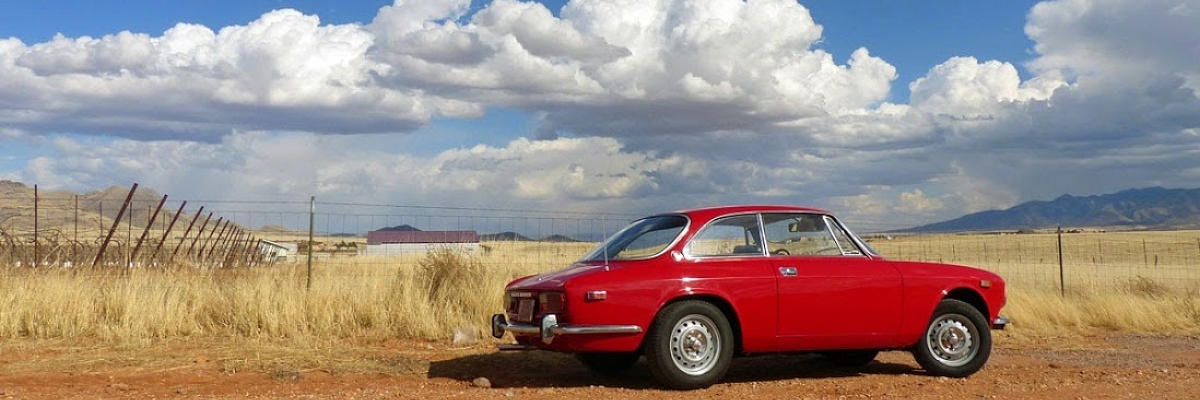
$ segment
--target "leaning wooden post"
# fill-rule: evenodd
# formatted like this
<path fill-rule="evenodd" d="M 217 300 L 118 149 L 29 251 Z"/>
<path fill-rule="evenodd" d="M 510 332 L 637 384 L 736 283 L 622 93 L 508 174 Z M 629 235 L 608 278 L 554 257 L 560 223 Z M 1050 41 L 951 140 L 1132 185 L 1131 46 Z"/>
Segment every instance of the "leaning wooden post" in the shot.
<path fill-rule="evenodd" d="M 213 251 L 219 243 L 221 243 L 230 224 L 230 220 L 224 220 L 225 222 L 222 226 L 220 233 L 216 234 L 215 240 L 210 234 L 209 242 L 205 244 L 209 249 L 207 255 L 204 250 L 205 246 L 202 246 L 200 251 L 197 255 L 202 261 L 207 258 L 211 257 Z M 216 232 L 215 228 L 213 232 Z"/>
<path fill-rule="evenodd" d="M 154 222 L 161 211 L 169 195 L 164 195 L 151 215 L 150 215 L 142 234 L 140 236 L 138 241 L 130 255 L 130 263 L 132 264 L 136 261 L 136 257 Z"/>
<path fill-rule="evenodd" d="M 100 247 L 92 265 L 93 268 L 97 267 L 102 260 L 106 250 L 106 248 L 126 211 L 138 186 L 138 183 L 133 183 L 129 192 L 122 206 L 105 238 Z M 103 216 L 101 213 L 101 220 Z"/>
<path fill-rule="evenodd" d="M 188 201 L 183 201 L 176 212 L 168 225 L 164 230 L 164 232 L 160 240 L 157 244 L 150 258 L 153 260 L 157 259 L 157 256 L 166 240 L 167 240 L 170 233 L 186 205 Z"/>
<path fill-rule="evenodd" d="M 208 236 L 203 243 L 200 244 L 200 248 L 196 255 L 202 257 L 205 249 L 212 241 L 223 221 L 223 217 L 220 217 L 215 221 L 213 230 L 209 232 Z M 192 257 L 192 249 L 189 249 L 188 255 Z M 195 243 L 193 241 L 193 246 Z"/>
<path fill-rule="evenodd" d="M 180 249 L 187 240 L 188 236 L 195 224 L 198 219 L 203 212 L 205 206 L 201 206 L 193 217 L 180 240 L 173 251 L 171 256 L 168 261 L 168 263 L 173 264 L 175 256 L 177 255 Z M 199 231 L 197 235 L 201 234 Z"/>

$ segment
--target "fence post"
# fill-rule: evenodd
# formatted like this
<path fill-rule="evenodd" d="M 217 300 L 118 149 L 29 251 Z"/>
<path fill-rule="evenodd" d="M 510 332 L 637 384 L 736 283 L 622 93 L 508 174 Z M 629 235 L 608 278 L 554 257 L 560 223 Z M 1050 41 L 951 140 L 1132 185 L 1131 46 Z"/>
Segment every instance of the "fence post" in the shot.
<path fill-rule="evenodd" d="M 39 200 L 38 185 L 34 184 L 34 230 L 33 234 L 34 240 L 34 248 L 33 267 L 37 268 L 40 264 L 39 228 Z"/>
<path fill-rule="evenodd" d="M 72 242 L 70 259 L 73 267 L 76 260 L 76 248 L 79 244 L 78 237 L 79 209 L 79 196 L 74 194 L 74 222 L 73 220 L 74 227 L 73 238 Z"/>
<path fill-rule="evenodd" d="M 1060 278 L 1060 295 L 1065 298 L 1065 277 L 1063 255 L 1062 234 L 1062 230 L 1060 225 L 1057 229 L 1057 246 L 1059 266 Z"/>
<path fill-rule="evenodd" d="M 151 257 L 151 261 L 155 261 L 163 245 L 167 240 L 170 233 L 185 207 L 188 201 L 183 201 L 173 216 L 169 224 L 164 228 L 164 232 L 160 240 L 157 244 Z"/>
<path fill-rule="evenodd" d="M 315 218 L 315 196 L 310 196 L 310 218 L 308 243 L 307 268 L 306 290 L 311 290 L 312 282 L 312 266 L 313 262 Z"/>
<path fill-rule="evenodd" d="M 1144 238 L 1142 241 L 1144 265 L 1144 267 L 1148 267 L 1149 265 L 1148 253 L 1146 240 Z"/>
<path fill-rule="evenodd" d="M 138 186 L 135 182 L 131 187 L 130 191 L 122 207 L 114 220 L 114 222 L 107 235 L 102 243 L 95 259 L 94 259 L 92 267 L 96 268 L 103 259 L 106 248 L 119 225 L 122 216 L 129 205 Z M 101 222 L 103 215 L 101 212 Z"/>
<path fill-rule="evenodd" d="M 201 206 L 193 217 L 187 228 L 184 233 L 179 242 L 172 253 L 171 257 L 169 258 L 168 263 L 173 263 L 175 257 L 179 251 L 179 250 L 186 241 L 195 223 L 200 216 L 203 212 L 205 206 Z M 202 234 L 203 227 L 202 225 L 201 230 Z"/>
<path fill-rule="evenodd" d="M 213 230 L 209 232 L 208 236 L 200 245 L 200 250 L 196 253 L 196 257 L 203 258 L 205 248 L 209 246 L 212 242 L 214 237 L 217 233 L 218 229 L 222 226 L 223 217 L 219 217 L 214 224 Z M 192 256 L 191 249 L 189 249 L 189 256 Z M 212 213 L 210 211 L 210 216 Z"/>
<path fill-rule="evenodd" d="M 164 195 L 157 207 L 149 216 L 145 227 L 130 255 L 130 262 L 131 264 L 136 261 L 136 257 L 142 245 L 148 234 L 148 233 L 166 201 L 168 199 L 168 195 Z"/>

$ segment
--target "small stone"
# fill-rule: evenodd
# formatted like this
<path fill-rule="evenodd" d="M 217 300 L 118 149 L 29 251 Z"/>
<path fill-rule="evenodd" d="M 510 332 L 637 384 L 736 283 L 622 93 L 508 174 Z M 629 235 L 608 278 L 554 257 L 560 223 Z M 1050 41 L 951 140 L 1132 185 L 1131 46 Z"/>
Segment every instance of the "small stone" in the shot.
<path fill-rule="evenodd" d="M 471 381 L 471 385 L 476 387 L 485 388 L 491 388 L 492 386 L 490 380 L 485 377 L 478 377 Z"/>

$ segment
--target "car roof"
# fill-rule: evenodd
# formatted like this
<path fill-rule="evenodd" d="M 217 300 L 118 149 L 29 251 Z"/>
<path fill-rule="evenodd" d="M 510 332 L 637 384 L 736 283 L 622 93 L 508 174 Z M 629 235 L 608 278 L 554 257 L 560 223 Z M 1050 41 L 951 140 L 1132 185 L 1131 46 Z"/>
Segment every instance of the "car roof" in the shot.
<path fill-rule="evenodd" d="M 680 214 L 684 214 L 695 219 L 706 220 L 723 215 L 742 213 L 765 212 L 800 212 L 815 213 L 831 215 L 829 211 L 816 208 L 800 206 L 780 205 L 727 205 L 723 206 L 718 206 L 679 210 L 674 212 L 659 214 L 661 215 Z"/>

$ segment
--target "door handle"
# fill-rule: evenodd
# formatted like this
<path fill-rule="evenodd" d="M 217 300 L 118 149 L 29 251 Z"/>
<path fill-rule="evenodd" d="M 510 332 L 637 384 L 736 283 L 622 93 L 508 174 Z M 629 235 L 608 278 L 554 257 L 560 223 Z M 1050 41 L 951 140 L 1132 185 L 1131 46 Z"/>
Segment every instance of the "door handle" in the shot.
<path fill-rule="evenodd" d="M 793 277 L 798 275 L 798 271 L 796 267 L 786 266 L 784 267 L 779 267 L 779 271 L 782 276 L 789 277 Z"/>

